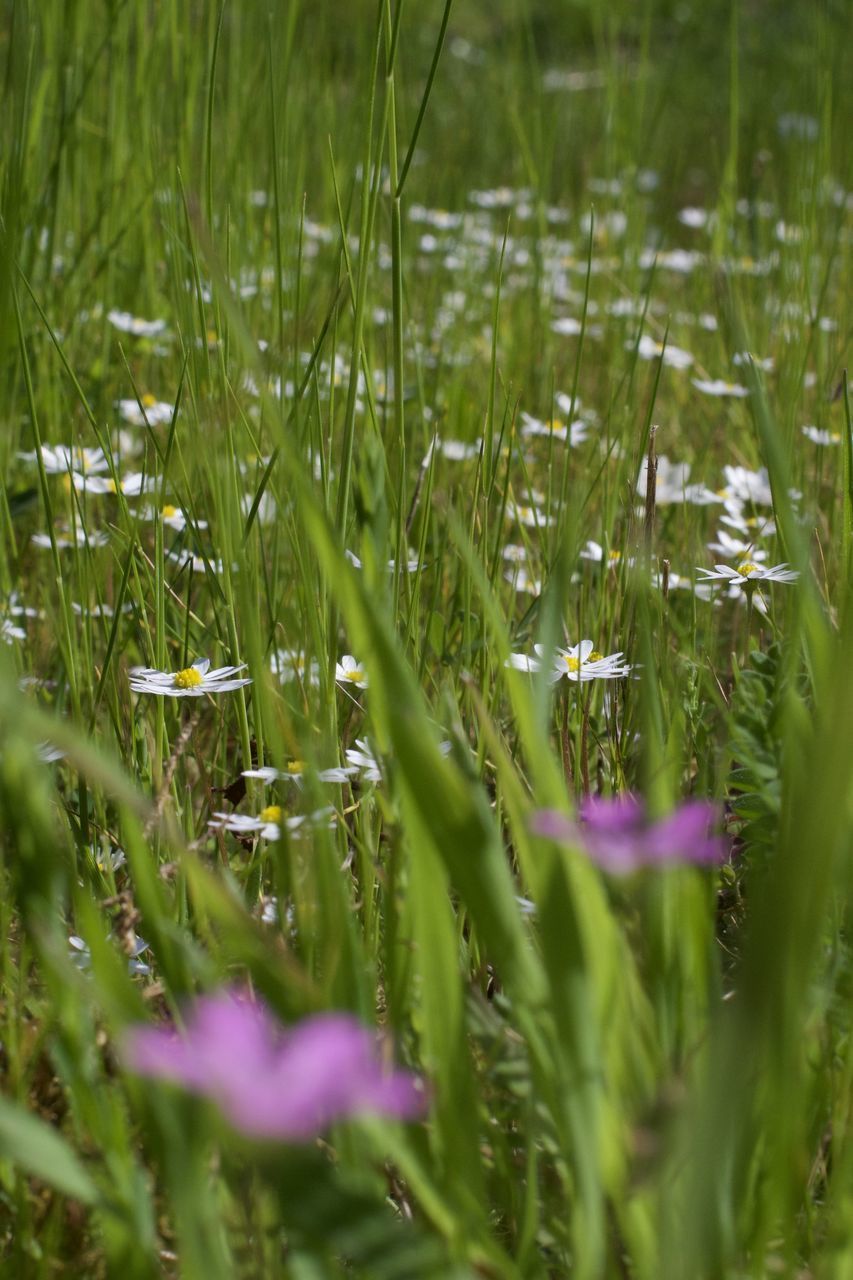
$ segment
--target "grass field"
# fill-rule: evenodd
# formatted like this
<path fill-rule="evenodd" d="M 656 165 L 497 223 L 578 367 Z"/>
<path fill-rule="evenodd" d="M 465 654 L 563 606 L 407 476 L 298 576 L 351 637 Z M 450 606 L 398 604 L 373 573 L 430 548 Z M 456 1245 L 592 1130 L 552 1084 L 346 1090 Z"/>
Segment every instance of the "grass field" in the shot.
<path fill-rule="evenodd" d="M 175 0 L 4 0 L 0 33 L 5 108 L 0 117 L 0 852 L 0 1275 L 13 1277 L 547 1278 L 662 1280 L 853 1280 L 853 442 L 847 381 L 853 212 L 849 7 L 839 2 L 481 0 L 204 4 Z"/>

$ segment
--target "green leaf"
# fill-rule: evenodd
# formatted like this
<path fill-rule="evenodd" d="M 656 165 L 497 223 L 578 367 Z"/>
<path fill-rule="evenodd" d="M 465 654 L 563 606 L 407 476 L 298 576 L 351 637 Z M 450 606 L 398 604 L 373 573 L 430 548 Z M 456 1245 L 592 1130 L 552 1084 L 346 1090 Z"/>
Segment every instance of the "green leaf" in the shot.
<path fill-rule="evenodd" d="M 0 1098 L 0 1156 L 51 1186 L 60 1192 L 85 1204 L 95 1204 L 99 1198 L 99 1192 L 74 1151 L 56 1129 L 36 1116 L 9 1100 Z"/>

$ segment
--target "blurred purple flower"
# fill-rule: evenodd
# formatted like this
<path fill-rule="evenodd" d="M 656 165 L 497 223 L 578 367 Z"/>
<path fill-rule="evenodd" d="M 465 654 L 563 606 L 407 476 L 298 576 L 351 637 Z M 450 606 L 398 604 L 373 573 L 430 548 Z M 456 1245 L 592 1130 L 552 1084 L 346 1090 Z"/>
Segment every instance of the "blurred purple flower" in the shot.
<path fill-rule="evenodd" d="M 657 866 L 681 862 L 704 864 L 718 863 L 724 860 L 727 850 L 725 840 L 709 832 L 718 819 L 718 812 L 713 803 L 701 800 L 688 800 L 666 817 L 656 821 L 649 820 L 642 800 L 630 792 L 612 797 L 587 797 L 580 803 L 577 824 L 558 811 L 544 810 L 534 814 L 531 825 L 534 833 L 556 841 L 576 845 L 606 871 L 616 874 L 626 874 L 645 866 Z"/>
<path fill-rule="evenodd" d="M 411 1073 L 385 1069 L 380 1061 L 374 1035 L 354 1017 L 339 1012 L 311 1016 L 292 1028 L 283 1028 L 267 1007 L 230 989 L 198 1000 L 193 1008 L 182 1036 L 171 1029 L 142 1026 L 133 1027 L 125 1038 L 124 1059 L 136 1074 L 175 1082 L 216 1102 L 234 1128 L 249 1136 L 296 1142 L 306 1142 L 336 1121 L 367 1112 L 402 1118 L 412 1118 L 423 1110 L 425 1099 L 421 1082 Z"/>

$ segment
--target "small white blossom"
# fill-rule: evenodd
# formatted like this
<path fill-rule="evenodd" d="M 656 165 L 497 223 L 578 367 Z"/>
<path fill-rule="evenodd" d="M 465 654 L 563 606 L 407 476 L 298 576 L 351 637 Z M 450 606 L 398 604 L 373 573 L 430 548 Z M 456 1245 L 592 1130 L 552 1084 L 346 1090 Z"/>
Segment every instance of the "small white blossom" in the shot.
<path fill-rule="evenodd" d="M 123 332 L 142 337 L 151 338 L 161 335 L 166 330 L 166 320 L 155 320 L 151 321 L 136 317 L 130 313 L 116 309 L 111 309 L 107 314 L 108 321 L 116 328 Z"/>
<path fill-rule="evenodd" d="M 354 748 L 348 748 L 345 753 L 348 764 L 361 773 L 362 779 L 367 782 L 375 783 L 382 780 L 381 766 L 377 760 L 367 739 L 360 739 L 356 738 Z"/>
<path fill-rule="evenodd" d="M 132 426 L 143 427 L 146 422 L 152 426 L 170 423 L 175 409 L 171 403 L 157 401 L 155 397 L 146 394 L 141 397 L 142 410 L 136 399 L 120 399 L 117 406 L 121 417 Z"/>
<path fill-rule="evenodd" d="M 808 423 L 801 428 L 802 434 L 813 443 L 822 447 L 826 447 L 840 444 L 841 440 L 840 433 L 818 428 Z"/>
<path fill-rule="evenodd" d="M 285 817 L 279 805 L 269 805 L 257 816 L 217 812 L 208 825 L 214 830 L 225 830 L 242 837 L 257 835 L 262 839 L 272 841 L 280 839 L 283 827 L 292 835 L 301 832 L 303 828 L 314 829 L 325 826 L 328 830 L 334 828 L 336 821 L 335 811 L 328 806 L 306 815 L 294 815 Z"/>
<path fill-rule="evenodd" d="M 750 394 L 749 389 L 741 385 L 732 383 L 722 379 L 699 379 L 693 378 L 692 383 L 697 389 L 704 394 L 714 397 L 744 398 Z"/>
<path fill-rule="evenodd" d="M 366 689 L 368 685 L 368 678 L 364 669 L 352 655 L 347 654 L 342 657 L 341 661 L 336 663 L 335 681 L 343 686 L 353 686 L 360 689 Z"/>
<path fill-rule="evenodd" d="M 61 549 L 73 548 L 77 549 L 98 547 L 106 545 L 109 541 L 109 537 L 107 533 L 100 531 L 89 532 L 77 524 L 72 535 L 71 530 L 63 529 L 57 531 L 55 538 L 56 546 Z M 31 541 L 34 545 L 46 548 L 51 548 L 51 539 L 48 534 L 37 533 L 32 535 Z"/>
<path fill-rule="evenodd" d="M 633 666 L 624 662 L 622 652 L 604 656 L 595 650 L 591 640 L 585 640 L 567 649 L 558 649 L 550 654 L 541 643 L 534 646 L 535 657 L 522 654 L 511 654 L 506 666 L 530 673 L 539 672 L 550 660 L 549 683 L 555 683 L 565 676 L 570 682 L 583 683 L 599 679 L 618 679 L 629 675 Z"/>
<path fill-rule="evenodd" d="M 311 687 L 318 687 L 320 682 L 319 663 L 315 660 L 308 661 L 307 656 L 304 651 L 284 649 L 279 649 L 272 654 L 272 669 L 282 681 L 298 681 Z"/>
<path fill-rule="evenodd" d="M 791 569 L 784 563 L 771 567 L 766 567 L 751 561 L 743 561 L 736 567 L 717 564 L 713 571 L 697 567 L 697 573 L 702 574 L 702 580 L 708 582 L 717 580 L 740 586 L 757 582 L 770 582 L 790 583 L 798 580 L 799 572 Z"/>
<path fill-rule="evenodd" d="M 222 667 L 209 671 L 210 661 L 202 658 L 188 668 L 177 672 L 161 672 L 154 669 L 134 668 L 130 670 L 130 689 L 135 692 L 174 697 L 199 697 L 207 693 L 214 694 L 233 690 L 252 683 L 250 678 L 234 678 L 236 673 L 245 668 L 246 664 Z"/>
<path fill-rule="evenodd" d="M 66 474 L 70 471 L 78 471 L 87 475 L 108 472 L 110 464 L 103 450 L 98 447 L 85 447 L 60 444 L 55 446 L 41 445 L 42 466 L 47 474 Z M 32 463 L 37 460 L 37 452 L 19 452 L 20 460 Z"/>
<path fill-rule="evenodd" d="M 107 494 L 114 494 L 118 491 L 116 483 L 111 477 L 100 475 L 89 475 L 76 472 L 71 472 L 71 478 L 76 491 L 102 495 Z M 136 497 L 152 488 L 155 482 L 152 476 L 146 476 L 142 473 L 136 472 L 119 479 L 118 487 L 125 496 Z"/>
<path fill-rule="evenodd" d="M 522 411 L 521 417 L 522 421 L 521 434 L 525 437 L 531 437 L 540 436 L 566 442 L 572 447 L 579 445 L 587 439 L 590 429 L 588 423 L 581 419 L 577 419 L 569 424 L 564 423 L 557 419 L 546 421 L 540 420 L 527 413 Z"/>
<path fill-rule="evenodd" d="M 649 334 L 642 334 L 637 349 L 637 353 L 640 359 L 651 360 L 662 356 L 664 365 L 677 369 L 687 369 L 693 364 L 693 357 L 691 353 L 673 344 L 663 344 L 655 340 Z M 627 350 L 633 350 L 634 343 L 629 342 L 625 344 Z"/>
<path fill-rule="evenodd" d="M 759 563 L 767 559 L 767 552 L 762 549 L 756 549 L 753 542 L 748 542 L 733 537 L 724 530 L 720 529 L 717 533 L 717 541 L 708 543 L 708 549 L 721 555 L 743 560 L 747 560 Z"/>

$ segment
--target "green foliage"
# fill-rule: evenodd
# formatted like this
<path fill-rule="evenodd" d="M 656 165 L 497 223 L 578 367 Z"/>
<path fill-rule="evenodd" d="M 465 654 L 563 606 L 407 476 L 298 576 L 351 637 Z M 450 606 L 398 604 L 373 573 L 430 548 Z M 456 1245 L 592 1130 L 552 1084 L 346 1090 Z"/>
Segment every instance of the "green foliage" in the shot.
<path fill-rule="evenodd" d="M 730 726 L 733 761 L 728 780 L 732 810 L 740 822 L 737 834 L 741 846 L 739 856 L 748 865 L 756 858 L 763 860 L 770 856 L 777 844 L 782 797 L 783 703 L 784 691 L 780 687 L 780 648 L 775 644 L 765 652 L 751 651 L 747 664 L 740 670 L 732 697 Z"/>

